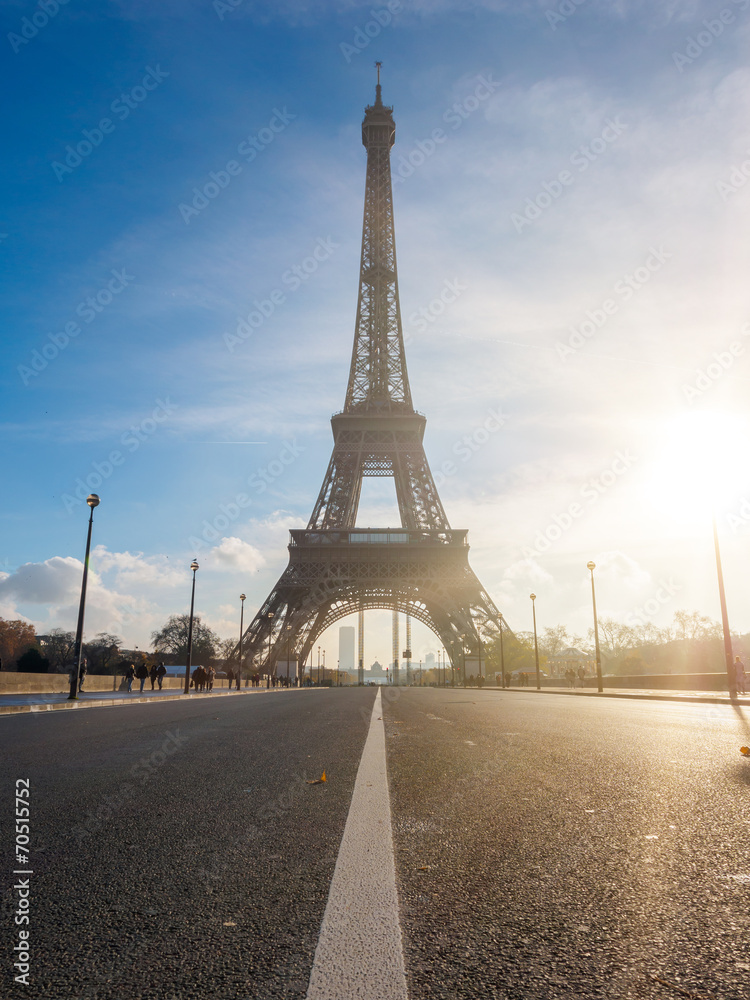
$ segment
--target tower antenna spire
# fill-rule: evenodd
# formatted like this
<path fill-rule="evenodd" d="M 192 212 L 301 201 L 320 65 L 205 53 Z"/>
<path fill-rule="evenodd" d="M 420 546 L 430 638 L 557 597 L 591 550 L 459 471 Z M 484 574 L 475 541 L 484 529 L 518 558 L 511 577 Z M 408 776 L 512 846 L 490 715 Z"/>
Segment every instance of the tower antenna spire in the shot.
<path fill-rule="evenodd" d="M 381 93 L 380 74 L 380 70 L 382 65 L 382 61 L 376 61 L 375 65 L 377 69 L 376 99 L 376 105 L 380 105 L 382 102 Z"/>

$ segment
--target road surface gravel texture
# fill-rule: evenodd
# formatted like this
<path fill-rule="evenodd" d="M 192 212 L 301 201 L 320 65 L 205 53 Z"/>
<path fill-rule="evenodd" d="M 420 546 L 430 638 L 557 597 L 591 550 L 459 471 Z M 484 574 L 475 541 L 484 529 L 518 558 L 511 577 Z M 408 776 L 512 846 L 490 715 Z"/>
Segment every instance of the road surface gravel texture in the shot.
<path fill-rule="evenodd" d="M 750 764 L 738 751 L 750 742 L 750 727 L 742 709 L 727 706 L 563 697 L 535 692 L 387 689 L 382 698 L 401 929 L 409 1000 L 612 998 L 618 1000 L 748 1000 L 750 996 Z M 0 995 L 45 1000 L 289 1000 L 304 999 L 375 698 L 373 688 L 270 692 L 262 697 L 231 697 L 0 718 L 3 960 Z M 13 946 L 17 941 L 12 843 L 13 793 L 18 778 L 31 780 L 30 986 L 13 983 Z M 309 784 L 326 770 L 326 783 Z"/>
<path fill-rule="evenodd" d="M 410 998 L 529 1000 L 563 998 L 747 1000 L 750 996 L 750 767 L 738 747 L 749 743 L 747 719 L 730 707 L 562 698 L 550 694 L 455 691 L 404 690 L 386 711 L 396 864 Z"/>
<path fill-rule="evenodd" d="M 173 1000 L 304 998 L 375 692 L 367 688 L 339 694 L 322 689 L 280 692 L 261 697 L 227 698 L 3 718 L 0 733 L 4 750 L 1 812 L 6 831 L 15 779 L 30 777 L 32 838 L 31 987 L 17 986 L 12 980 L 12 855 L 5 851 L 2 933 L 5 950 L 0 995 L 50 1000 Z M 104 818 L 89 836 L 80 840 L 81 824 L 99 811 Z M 323 785 L 307 785 L 325 769 L 329 780 Z"/>

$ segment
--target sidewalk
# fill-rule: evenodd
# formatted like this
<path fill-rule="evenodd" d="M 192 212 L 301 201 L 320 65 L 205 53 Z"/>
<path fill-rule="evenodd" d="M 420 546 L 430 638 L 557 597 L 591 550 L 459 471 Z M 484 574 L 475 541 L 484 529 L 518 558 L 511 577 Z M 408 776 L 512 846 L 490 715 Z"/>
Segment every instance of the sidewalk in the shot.
<path fill-rule="evenodd" d="M 0 695 L 0 716 L 23 713 L 126 705 L 152 703 L 167 700 L 178 700 L 264 694 L 287 691 L 298 691 L 304 688 L 243 688 L 239 691 L 224 689 L 215 689 L 211 692 L 185 694 L 175 689 L 140 693 L 114 692 L 88 692 L 80 694 L 77 700 L 69 701 L 66 693 Z M 601 694 L 592 688 L 543 687 L 540 692 L 578 697 L 656 700 L 723 705 L 734 705 L 750 709 L 750 695 L 740 695 L 733 703 L 727 692 L 695 691 L 649 689 L 607 689 Z M 505 688 L 508 693 L 536 693 L 535 686 Z M 498 692 L 504 689 L 488 685 L 483 691 Z M 477 687 L 466 687 L 467 691 L 477 692 Z"/>
<path fill-rule="evenodd" d="M 281 688 L 250 687 L 237 690 L 215 689 L 211 692 L 196 693 L 192 691 L 187 695 L 177 689 L 137 692 L 88 692 L 80 693 L 77 700 L 69 700 L 66 693 L 13 694 L 0 695 L 0 715 L 62 710 L 73 710 L 87 708 L 152 703 L 166 701 L 224 697 L 242 695 L 254 695 L 287 691 L 302 690 L 298 688 Z"/>
<path fill-rule="evenodd" d="M 601 694 L 593 688 L 545 687 L 539 693 L 550 693 L 571 696 L 601 698 L 621 698 L 651 700 L 663 700 L 694 703 L 734 705 L 750 708 L 750 694 L 740 695 L 733 701 L 727 691 L 714 691 L 651 689 L 606 688 Z M 506 689 L 509 693 L 516 691 L 522 693 L 537 692 L 533 684 L 526 687 L 513 687 Z M 502 688 L 485 687 L 484 690 L 502 690 Z"/>

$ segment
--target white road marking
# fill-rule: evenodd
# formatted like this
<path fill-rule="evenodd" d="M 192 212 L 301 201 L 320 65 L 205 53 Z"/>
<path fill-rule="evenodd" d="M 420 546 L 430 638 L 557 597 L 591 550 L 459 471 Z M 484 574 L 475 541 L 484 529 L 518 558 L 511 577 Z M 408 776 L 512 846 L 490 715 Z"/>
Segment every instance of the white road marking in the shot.
<path fill-rule="evenodd" d="M 381 694 L 378 690 L 328 898 L 307 993 L 307 1000 L 408 1000 L 396 887 L 390 804 L 386 767 L 385 740 L 381 706 Z"/>

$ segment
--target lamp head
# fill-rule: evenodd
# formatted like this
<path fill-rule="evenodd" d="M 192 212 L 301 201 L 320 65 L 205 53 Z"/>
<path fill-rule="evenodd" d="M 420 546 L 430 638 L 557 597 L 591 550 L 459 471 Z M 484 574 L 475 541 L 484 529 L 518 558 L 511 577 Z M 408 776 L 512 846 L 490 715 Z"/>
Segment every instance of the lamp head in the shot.
<path fill-rule="evenodd" d="M 245 598 L 246 600 L 246 596 L 243 592 L 240 596 L 240 600 L 244 602 Z"/>
<path fill-rule="evenodd" d="M 98 506 L 100 502 L 100 498 L 97 494 L 91 493 L 88 497 L 86 502 L 92 510 Z"/>
<path fill-rule="evenodd" d="M 536 595 L 532 593 L 531 595 L 530 593 L 530 599 L 533 601 L 535 601 L 536 597 Z"/>
<path fill-rule="evenodd" d="M 191 570 L 194 572 L 198 570 L 199 569 L 199 565 L 195 559 L 194 559 L 190 566 Z"/>
<path fill-rule="evenodd" d="M 592 560 L 587 563 L 587 567 L 592 573 L 595 568 L 595 564 Z"/>

